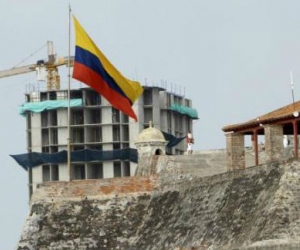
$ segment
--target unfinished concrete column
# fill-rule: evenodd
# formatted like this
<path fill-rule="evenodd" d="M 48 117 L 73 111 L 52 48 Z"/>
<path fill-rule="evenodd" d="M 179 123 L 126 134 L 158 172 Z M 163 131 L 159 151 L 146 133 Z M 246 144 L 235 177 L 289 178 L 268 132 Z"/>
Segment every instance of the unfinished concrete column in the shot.
<path fill-rule="evenodd" d="M 244 135 L 242 134 L 228 133 L 227 135 L 226 133 L 227 153 L 227 170 L 230 171 L 238 169 L 244 169 L 245 167 L 245 158 L 244 139 Z"/>
<path fill-rule="evenodd" d="M 283 126 L 281 125 L 266 125 L 264 126 L 265 140 L 265 141 L 266 162 L 271 162 L 281 160 L 283 156 Z"/>

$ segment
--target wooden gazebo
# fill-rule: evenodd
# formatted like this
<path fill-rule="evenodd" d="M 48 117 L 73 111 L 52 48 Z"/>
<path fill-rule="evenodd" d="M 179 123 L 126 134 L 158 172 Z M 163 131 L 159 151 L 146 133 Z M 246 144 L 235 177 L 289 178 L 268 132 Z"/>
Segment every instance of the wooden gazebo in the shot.
<path fill-rule="evenodd" d="M 298 159 L 298 134 L 300 130 L 300 101 L 298 101 L 258 117 L 249 121 L 237 124 L 228 125 L 222 128 L 226 135 L 227 145 L 227 162 L 229 170 L 245 168 L 244 135 L 251 135 L 253 148 L 255 153 L 255 165 L 259 165 L 258 158 L 258 135 L 265 135 L 265 149 L 268 162 L 281 159 L 283 152 L 283 135 L 293 135 L 294 144 L 294 157 Z"/>

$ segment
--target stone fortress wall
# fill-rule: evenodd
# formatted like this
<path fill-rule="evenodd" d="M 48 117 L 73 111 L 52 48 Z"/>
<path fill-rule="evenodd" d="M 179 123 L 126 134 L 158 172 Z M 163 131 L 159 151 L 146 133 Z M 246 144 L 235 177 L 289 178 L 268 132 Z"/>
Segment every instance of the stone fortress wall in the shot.
<path fill-rule="evenodd" d="M 136 177 L 64 182 L 52 182 L 40 184 L 31 201 L 31 209 L 17 247 L 18 250 L 41 249 L 123 249 L 135 250 L 146 249 L 182 249 L 223 250 L 228 249 L 267 250 L 274 249 L 289 250 L 300 249 L 300 190 L 299 186 L 300 176 L 300 161 L 285 160 L 251 167 L 252 157 L 252 149 L 246 149 L 246 169 L 227 172 L 225 150 L 212 150 L 196 152 L 192 155 L 175 156 L 157 155 L 145 157 L 139 163 Z M 263 161 L 264 155 L 262 151 L 260 155 Z"/>

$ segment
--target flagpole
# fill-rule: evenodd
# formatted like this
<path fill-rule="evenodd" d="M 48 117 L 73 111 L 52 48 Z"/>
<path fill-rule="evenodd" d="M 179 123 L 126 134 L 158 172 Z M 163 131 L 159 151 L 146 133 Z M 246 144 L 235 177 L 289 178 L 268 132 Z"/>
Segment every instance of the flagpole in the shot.
<path fill-rule="evenodd" d="M 71 74 L 70 69 L 71 64 L 70 60 L 72 59 L 70 58 L 71 44 L 71 7 L 69 3 L 69 11 L 68 38 L 68 101 L 67 120 L 67 137 L 68 135 L 67 142 L 67 165 L 69 180 L 70 182 L 72 179 L 71 172 L 71 141 L 70 122 L 70 90 Z"/>
<path fill-rule="evenodd" d="M 295 109 L 295 105 L 294 92 L 294 85 L 292 71 L 290 71 L 291 89 L 292 93 L 293 107 L 294 111 L 293 112 L 294 117 L 298 117 L 299 116 L 299 112 Z"/>

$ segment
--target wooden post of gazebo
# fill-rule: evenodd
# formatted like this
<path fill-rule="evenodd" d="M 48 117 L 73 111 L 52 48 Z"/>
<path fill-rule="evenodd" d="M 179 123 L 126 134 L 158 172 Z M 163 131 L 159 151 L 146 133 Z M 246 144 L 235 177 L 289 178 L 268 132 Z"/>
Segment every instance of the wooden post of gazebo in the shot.
<path fill-rule="evenodd" d="M 294 141 L 294 156 L 297 160 L 298 158 L 298 143 L 299 145 L 298 140 L 298 121 L 296 120 L 293 121 L 293 125 Z"/>
<path fill-rule="evenodd" d="M 256 166 L 259 165 L 258 144 L 258 133 L 256 129 L 253 132 L 252 139 L 253 139 L 255 158 L 255 164 Z"/>

